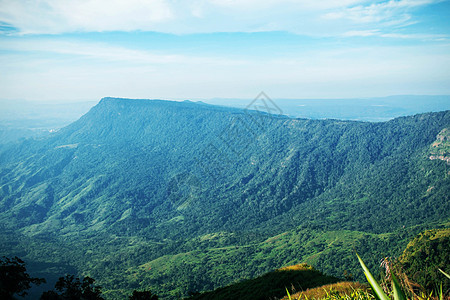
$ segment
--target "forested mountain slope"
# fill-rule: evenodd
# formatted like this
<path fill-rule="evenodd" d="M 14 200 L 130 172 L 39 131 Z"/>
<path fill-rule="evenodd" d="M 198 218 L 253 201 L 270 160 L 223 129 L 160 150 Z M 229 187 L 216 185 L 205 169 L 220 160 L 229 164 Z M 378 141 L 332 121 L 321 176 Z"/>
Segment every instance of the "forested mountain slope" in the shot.
<path fill-rule="evenodd" d="M 435 221 L 447 216 L 438 213 L 449 205 L 444 190 L 449 188 L 444 173 L 448 165 L 439 161 L 429 161 L 425 152 L 442 129 L 450 124 L 449 112 L 445 112 L 398 119 L 385 123 L 361 123 L 330 120 L 316 121 L 279 118 L 191 103 L 113 99 L 104 99 L 85 116 L 48 139 L 27 142 L 2 154 L 1 188 L 2 220 L 31 233 L 79 230 L 106 230 L 158 233 L 163 236 L 182 234 L 195 234 L 219 230 L 246 230 L 264 227 L 265 222 L 284 223 L 287 218 L 279 216 L 288 212 L 295 218 L 305 215 L 299 211 L 299 206 L 313 209 L 307 218 L 334 225 L 333 214 L 345 215 L 346 206 L 336 213 L 336 206 L 349 201 L 359 214 L 350 216 L 352 225 L 337 219 L 352 229 L 382 231 L 401 225 L 411 225 L 419 215 Z M 361 223 L 363 219 L 378 218 L 376 227 Z M 394 204 L 402 210 L 410 208 L 407 214 L 393 215 Z M 436 200 L 445 206 L 437 208 Z"/>
<path fill-rule="evenodd" d="M 218 246 L 261 242 L 268 237 L 299 227 L 329 231 L 338 230 L 362 231 L 373 234 L 389 233 L 405 227 L 443 223 L 449 220 L 450 202 L 449 170 L 445 143 L 450 125 L 450 111 L 398 118 L 385 123 L 296 119 L 254 111 L 219 107 L 199 103 L 105 98 L 77 121 L 46 138 L 30 140 L 4 148 L 0 155 L 0 220 L 2 228 L 34 238 L 63 239 L 71 242 L 107 236 L 143 239 L 158 244 L 183 241 L 153 255 L 152 260 L 162 253 L 181 253 L 185 241 L 217 232 L 234 233 Z M 10 251 L 4 245 L 3 253 Z"/>

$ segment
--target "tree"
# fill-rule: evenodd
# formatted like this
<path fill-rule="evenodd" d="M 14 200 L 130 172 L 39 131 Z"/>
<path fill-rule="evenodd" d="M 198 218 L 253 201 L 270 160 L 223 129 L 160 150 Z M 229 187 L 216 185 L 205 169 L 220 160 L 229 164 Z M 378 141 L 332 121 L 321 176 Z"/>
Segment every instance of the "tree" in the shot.
<path fill-rule="evenodd" d="M 0 260 L 0 299 L 14 299 L 13 295 L 23 296 L 27 295 L 27 291 L 31 286 L 32 283 L 38 285 L 45 282 L 45 279 L 39 278 L 32 278 L 26 271 L 25 263 L 19 257 L 10 258 L 3 256 Z"/>
<path fill-rule="evenodd" d="M 129 300 L 158 300 L 158 296 L 151 293 L 151 291 L 138 291 L 134 290 L 132 295 L 129 298 Z"/>
<path fill-rule="evenodd" d="M 94 285 L 95 280 L 89 277 L 85 277 L 81 280 L 73 275 L 67 275 L 64 277 L 60 277 L 56 283 L 54 288 L 59 292 L 52 291 L 48 291 L 43 293 L 40 298 L 42 300 L 99 300 L 104 299 L 101 295 L 101 287 Z"/>

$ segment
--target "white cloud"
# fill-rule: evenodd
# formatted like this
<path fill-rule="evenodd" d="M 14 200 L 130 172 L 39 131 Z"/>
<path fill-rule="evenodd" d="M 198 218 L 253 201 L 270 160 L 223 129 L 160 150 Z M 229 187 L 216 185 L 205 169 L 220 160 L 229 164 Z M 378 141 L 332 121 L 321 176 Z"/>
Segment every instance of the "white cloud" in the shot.
<path fill-rule="evenodd" d="M 125 1 L 119 0 L 80 0 L 76 1 L 66 0 L 45 0 L 41 1 L 27 0 L 9 1 L 11 0 L 2 0 L 0 3 L 0 20 L 18 28 L 24 33 L 60 33 L 78 31 L 103 31 L 124 30 L 122 31 L 152 29 L 155 24 L 162 23 L 172 20 L 174 17 L 172 10 L 168 2 L 164 0 L 129 0 Z"/>
<path fill-rule="evenodd" d="M 382 22 L 386 24 L 408 24 L 412 18 L 410 9 L 436 2 L 439 0 L 407 0 L 374 2 L 367 0 L 324 0 L 320 1 L 308 0 L 195 0 L 191 1 L 173 0 L 42 0 L 0 0 L 0 21 L 16 27 L 23 33 L 47 33 L 54 34 L 70 32 L 127 31 L 139 30 L 173 33 L 238 32 L 250 32 L 268 30 L 288 31 L 303 34 L 334 35 L 337 31 L 364 30 L 368 28 L 353 28 L 359 24 L 366 24 Z"/>
<path fill-rule="evenodd" d="M 375 30 L 355 30 L 346 32 L 342 35 L 345 37 L 363 37 L 374 36 L 379 34 L 379 30 L 373 29 Z"/>
<path fill-rule="evenodd" d="M 246 63 L 244 60 L 209 56 L 198 56 L 179 54 L 160 54 L 145 50 L 140 50 L 112 45 L 104 43 L 75 41 L 69 40 L 56 40 L 48 38 L 32 38 L 24 40 L 14 40 L 7 43 L 0 44 L 0 50 L 13 51 L 17 53 L 23 53 L 25 57 L 31 53 L 47 56 L 51 56 L 55 54 L 60 54 L 79 59 L 89 59 L 99 62 L 103 62 L 126 63 L 136 65 L 163 65 L 196 64 L 233 65 Z"/>
<path fill-rule="evenodd" d="M 407 23 L 411 19 L 410 10 L 417 7 L 427 5 L 438 2 L 442 0 L 391 0 L 384 2 L 377 2 L 366 5 L 358 5 L 341 9 L 324 14 L 323 18 L 333 20 L 342 19 L 346 19 L 356 23 L 385 23 L 385 25 L 399 25 Z"/>
<path fill-rule="evenodd" d="M 95 42 L 54 41 L 36 37 L 25 39 L 23 37 L 7 44 L 0 44 L 0 50 L 7 50 L 0 58 L 2 69 L 0 76 L 0 88 L 3 97 L 32 99 L 61 100 L 98 99 L 106 95 L 141 98 L 169 98 L 173 99 L 223 97 L 254 97 L 261 89 L 276 97 L 337 97 L 382 96 L 388 94 L 417 94 L 449 93 L 448 83 L 450 79 L 450 45 L 410 47 L 362 46 L 320 49 L 306 49 L 287 55 L 261 58 L 257 57 L 236 58 L 224 56 L 196 56 L 184 54 L 180 51 L 156 54 L 146 50 L 138 50 Z"/>
<path fill-rule="evenodd" d="M 180 61 L 181 57 L 180 55 L 161 55 L 149 53 L 149 52 L 98 43 L 88 43 L 77 41 L 69 41 L 45 39 L 29 39 L 27 40 L 16 40 L 0 45 L 0 50 L 6 50 L 20 52 L 39 53 L 43 53 L 47 55 L 61 54 L 102 60 L 107 61 L 122 61 L 144 63 L 159 63 L 163 64 L 168 63 L 176 63 Z"/>
<path fill-rule="evenodd" d="M 381 30 L 375 29 L 371 30 L 349 31 L 342 34 L 343 37 L 367 37 L 376 36 L 385 38 L 400 39 L 409 39 L 435 41 L 448 41 L 450 38 L 450 36 L 446 34 L 420 34 L 410 33 L 406 34 L 398 33 L 383 33 Z"/>
<path fill-rule="evenodd" d="M 358 4 L 364 2 L 364 0 L 340 0 L 342 1 L 330 0 L 315 1 L 307 0 L 211 0 L 207 1 L 202 1 L 218 6 L 232 8 L 238 10 L 256 10 L 265 9 L 282 6 L 292 8 L 294 7 L 300 10 L 318 10 L 331 9 L 353 5 Z"/>
<path fill-rule="evenodd" d="M 312 39 L 296 37 L 291 42 L 278 40 L 280 51 L 265 50 L 255 54 L 244 42 L 230 35 L 229 55 L 224 49 L 195 44 L 199 36 L 176 37 L 170 36 L 169 40 L 177 40 L 172 46 L 164 41 L 152 48 L 152 39 L 137 46 L 126 40 L 101 39 L 105 42 L 93 42 L 81 35 L 56 35 L 52 36 L 26 35 L 12 37 L 0 36 L 0 67 L 0 89 L 3 97 L 37 99 L 96 99 L 108 95 L 139 98 L 252 97 L 261 89 L 277 97 L 328 97 L 377 96 L 406 93 L 449 93 L 450 67 L 448 35 L 433 31 L 421 33 L 388 27 L 394 25 L 401 27 L 415 22 L 413 9 L 434 2 L 423 0 L 378 1 L 362 0 L 325 0 L 321 1 L 291 0 L 195 0 L 191 1 L 171 0 L 144 1 L 64 0 L 0 0 L 0 21 L 14 25 L 23 33 L 57 33 L 74 32 L 146 30 L 174 33 L 223 32 L 248 32 L 278 30 L 317 36 L 348 37 L 344 42 L 333 39 Z M 384 37 L 383 43 L 371 45 L 353 43 L 352 37 Z M 404 46 L 389 47 L 390 39 L 440 40 L 440 43 L 395 43 Z M 263 48 L 276 33 L 260 34 Z"/>
<path fill-rule="evenodd" d="M 413 39 L 424 40 L 443 41 L 448 41 L 450 37 L 449 35 L 445 34 L 409 34 L 389 33 L 383 33 L 385 34 L 380 34 L 381 37 L 391 38 L 400 39 Z"/>

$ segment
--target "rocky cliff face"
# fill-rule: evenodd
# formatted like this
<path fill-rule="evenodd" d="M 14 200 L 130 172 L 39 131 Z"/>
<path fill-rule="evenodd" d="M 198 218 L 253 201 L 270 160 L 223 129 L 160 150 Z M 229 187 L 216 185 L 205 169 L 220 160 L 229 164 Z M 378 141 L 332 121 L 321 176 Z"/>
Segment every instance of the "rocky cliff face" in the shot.
<path fill-rule="evenodd" d="M 430 154 L 429 159 L 434 160 L 439 159 L 437 160 L 442 160 L 447 162 L 447 164 L 450 164 L 450 129 L 448 128 L 444 128 L 444 129 L 440 131 L 436 138 L 436 141 L 434 141 L 430 148 Z"/>

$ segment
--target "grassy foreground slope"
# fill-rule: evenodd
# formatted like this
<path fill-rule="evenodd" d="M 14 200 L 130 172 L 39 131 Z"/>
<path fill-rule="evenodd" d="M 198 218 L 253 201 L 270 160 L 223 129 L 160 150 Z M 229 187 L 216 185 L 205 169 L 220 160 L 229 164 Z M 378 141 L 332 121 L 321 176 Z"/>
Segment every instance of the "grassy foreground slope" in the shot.
<path fill-rule="evenodd" d="M 285 300 L 292 299 L 372 299 L 376 298 L 369 288 L 367 283 L 363 285 L 357 282 L 350 282 L 324 275 L 307 264 L 301 264 L 282 268 L 250 280 L 246 280 L 221 288 L 194 296 L 188 299 L 281 299 Z M 437 270 L 441 268 L 446 270 L 450 264 L 449 251 L 450 228 L 428 230 L 422 232 L 409 242 L 400 259 L 388 258 L 389 265 L 401 280 L 405 292 L 415 299 L 419 294 L 422 299 L 446 299 L 450 294 L 449 286 L 450 280 Z M 385 273 L 385 269 L 380 268 L 381 274 Z M 356 254 L 353 250 L 353 255 L 355 260 Z M 416 295 L 410 294 L 413 290 Z M 371 269 L 376 272 L 377 268 Z"/>
<path fill-rule="evenodd" d="M 311 288 L 340 281 L 337 278 L 325 275 L 306 264 L 299 264 L 278 269 L 272 272 L 267 273 L 257 278 L 247 280 L 210 292 L 205 293 L 189 298 L 194 300 L 209 299 L 213 300 L 230 299 L 255 300 L 262 300 L 274 298 L 280 298 L 286 294 L 286 289 L 293 290 L 297 290 Z"/>

